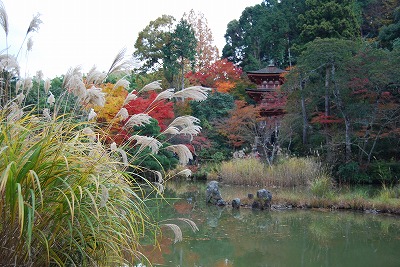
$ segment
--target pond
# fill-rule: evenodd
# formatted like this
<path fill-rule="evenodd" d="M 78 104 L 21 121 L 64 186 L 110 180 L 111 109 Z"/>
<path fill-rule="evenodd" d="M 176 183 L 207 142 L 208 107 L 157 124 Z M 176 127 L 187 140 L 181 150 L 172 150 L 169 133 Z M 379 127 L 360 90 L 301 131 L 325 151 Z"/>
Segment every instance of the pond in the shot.
<path fill-rule="evenodd" d="M 179 218 L 189 218 L 197 224 L 199 231 L 193 233 L 188 226 L 178 220 L 169 221 L 177 224 L 181 227 L 183 234 L 183 241 L 174 244 L 172 231 L 164 227 L 164 235 L 160 243 L 161 250 L 148 248 L 146 254 L 154 266 L 202 266 L 206 267 L 229 266 L 337 266 L 400 266 L 399 250 L 400 246 L 400 217 L 378 214 L 367 214 L 356 212 L 310 210 L 256 211 L 245 208 L 234 210 L 229 206 L 222 208 L 205 204 L 205 184 L 195 183 L 182 183 L 178 184 L 169 184 L 167 194 L 172 197 L 167 204 L 157 209 L 160 220 Z M 255 188 L 227 186 L 221 186 L 220 191 L 225 200 L 246 196 L 248 192 L 257 192 Z"/>

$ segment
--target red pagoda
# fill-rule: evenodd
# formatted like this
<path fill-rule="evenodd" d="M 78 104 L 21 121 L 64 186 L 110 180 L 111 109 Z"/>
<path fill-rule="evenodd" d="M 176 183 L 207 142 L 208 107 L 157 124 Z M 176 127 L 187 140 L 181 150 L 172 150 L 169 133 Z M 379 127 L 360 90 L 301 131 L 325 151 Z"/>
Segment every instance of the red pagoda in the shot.
<path fill-rule="evenodd" d="M 255 89 L 246 89 L 247 94 L 260 106 L 261 110 L 261 115 L 265 117 L 280 117 L 285 114 L 286 96 L 281 92 L 280 87 L 284 82 L 284 78 L 283 76 L 286 71 L 278 68 L 271 62 L 267 67 L 259 70 L 253 71 L 248 71 L 247 75 L 250 80 L 257 85 Z"/>

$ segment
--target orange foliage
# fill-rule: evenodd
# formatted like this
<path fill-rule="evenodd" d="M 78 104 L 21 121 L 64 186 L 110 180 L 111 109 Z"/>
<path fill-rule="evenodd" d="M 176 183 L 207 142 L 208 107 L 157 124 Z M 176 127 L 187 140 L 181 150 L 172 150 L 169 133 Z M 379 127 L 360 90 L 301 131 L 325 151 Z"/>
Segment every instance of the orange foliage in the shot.
<path fill-rule="evenodd" d="M 236 86 L 236 84 L 240 79 L 242 72 L 241 68 L 237 67 L 231 62 L 226 59 L 218 60 L 209 66 L 205 67 L 197 72 L 194 73 L 192 72 L 187 73 L 185 76 L 191 84 L 199 84 L 206 87 L 215 88 L 221 92 L 227 92 Z"/>
<path fill-rule="evenodd" d="M 241 100 L 234 101 L 236 105 L 235 109 L 230 112 L 230 117 L 223 123 L 218 124 L 217 128 L 220 133 L 228 138 L 231 145 L 235 147 L 240 147 L 246 143 L 251 143 L 254 139 L 254 132 L 256 125 L 262 118 L 260 114 L 260 109 L 252 105 L 248 105 L 245 101 Z"/>
<path fill-rule="evenodd" d="M 215 84 L 215 85 L 218 91 L 222 93 L 226 93 L 230 91 L 231 89 L 235 87 L 235 83 L 231 81 L 217 81 Z"/>

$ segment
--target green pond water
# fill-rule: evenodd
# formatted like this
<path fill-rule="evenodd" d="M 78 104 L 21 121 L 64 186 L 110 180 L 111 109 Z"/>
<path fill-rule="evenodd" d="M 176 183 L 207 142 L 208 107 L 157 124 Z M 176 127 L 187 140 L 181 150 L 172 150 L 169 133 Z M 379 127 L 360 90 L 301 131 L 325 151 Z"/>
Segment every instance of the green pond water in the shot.
<path fill-rule="evenodd" d="M 167 228 L 163 229 L 164 237 L 160 243 L 161 253 L 157 248 L 148 255 L 154 266 L 178 266 L 182 267 L 199 266 L 207 267 L 226 266 L 277 266 L 281 267 L 294 266 L 400 266 L 400 217 L 378 214 L 367 214 L 356 212 L 309 210 L 255 211 L 245 208 L 234 210 L 229 206 L 222 208 L 205 204 L 205 184 L 191 183 L 182 183 L 168 186 L 167 196 L 174 198 L 169 201 L 169 205 L 161 205 L 156 211 L 161 220 L 173 218 L 189 218 L 197 224 L 199 231 L 193 233 L 187 225 L 178 220 L 169 221 L 177 224 L 181 227 L 183 234 L 183 241 L 174 244 L 172 231 Z M 257 189 L 244 187 L 221 186 L 220 190 L 223 198 L 229 201 L 235 197 L 243 197 L 250 193 L 255 193 Z"/>

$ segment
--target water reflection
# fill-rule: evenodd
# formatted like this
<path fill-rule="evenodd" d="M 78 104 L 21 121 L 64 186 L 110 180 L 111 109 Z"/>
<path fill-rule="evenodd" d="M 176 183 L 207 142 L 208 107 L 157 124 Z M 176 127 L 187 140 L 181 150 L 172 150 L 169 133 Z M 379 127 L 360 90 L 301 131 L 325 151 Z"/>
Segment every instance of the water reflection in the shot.
<path fill-rule="evenodd" d="M 184 242 L 169 245 L 168 249 L 162 251 L 162 259 L 150 258 L 155 265 L 170 266 L 268 266 L 400 266 L 400 259 L 397 252 L 400 247 L 400 221 L 398 217 L 393 216 L 343 212 L 331 212 L 310 210 L 264 211 L 254 211 L 247 209 L 236 210 L 229 207 L 220 207 L 205 205 L 205 184 L 181 184 L 168 193 L 172 198 L 178 197 L 182 199 L 170 201 L 170 205 L 159 207 L 160 218 L 186 217 L 196 222 L 200 231 L 193 234 L 187 229 L 183 228 L 184 236 Z M 248 190 L 239 189 L 235 196 L 246 195 Z"/>

